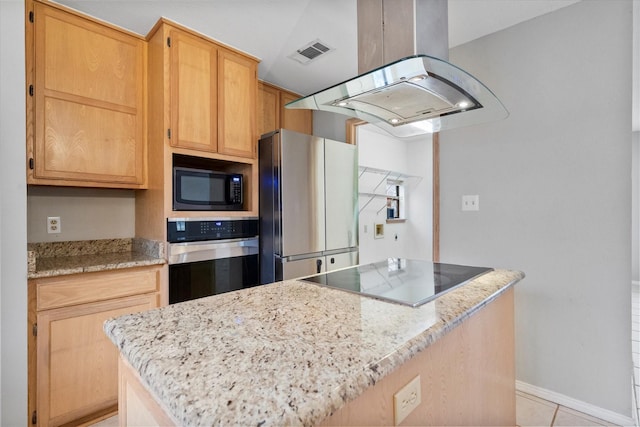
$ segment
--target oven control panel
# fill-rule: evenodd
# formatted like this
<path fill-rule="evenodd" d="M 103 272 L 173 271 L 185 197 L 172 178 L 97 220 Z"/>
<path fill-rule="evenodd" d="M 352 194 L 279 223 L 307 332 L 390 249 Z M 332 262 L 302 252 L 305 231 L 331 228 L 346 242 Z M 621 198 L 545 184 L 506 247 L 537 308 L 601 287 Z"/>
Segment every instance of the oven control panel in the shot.
<path fill-rule="evenodd" d="M 258 218 L 218 219 L 197 219 L 193 218 L 185 219 L 174 219 L 172 218 L 167 220 L 167 239 L 169 243 L 181 242 L 200 241 L 230 239 L 254 237 L 258 235 Z"/>

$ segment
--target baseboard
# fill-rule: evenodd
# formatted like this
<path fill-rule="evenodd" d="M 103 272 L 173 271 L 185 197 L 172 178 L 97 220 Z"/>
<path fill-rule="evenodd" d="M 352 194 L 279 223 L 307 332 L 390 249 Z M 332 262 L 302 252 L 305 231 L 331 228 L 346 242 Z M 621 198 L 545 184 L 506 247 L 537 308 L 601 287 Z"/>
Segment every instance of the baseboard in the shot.
<path fill-rule="evenodd" d="M 516 381 L 516 389 L 523 392 L 552 402 L 583 413 L 620 426 L 632 426 L 636 425 L 635 420 L 632 418 L 576 399 L 562 394 L 539 387 L 520 381 Z"/>

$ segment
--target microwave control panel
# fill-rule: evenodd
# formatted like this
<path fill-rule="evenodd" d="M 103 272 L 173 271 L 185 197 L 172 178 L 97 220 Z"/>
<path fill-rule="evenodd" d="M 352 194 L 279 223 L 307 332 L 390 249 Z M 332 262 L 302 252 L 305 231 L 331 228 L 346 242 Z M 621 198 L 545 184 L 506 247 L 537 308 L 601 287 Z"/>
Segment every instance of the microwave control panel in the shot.
<path fill-rule="evenodd" d="M 242 192 L 242 183 L 241 176 L 233 176 L 230 180 L 230 190 L 229 188 L 230 196 L 230 204 L 242 205 L 243 201 Z"/>
<path fill-rule="evenodd" d="M 169 243 L 182 242 L 214 240 L 230 239 L 254 237 L 258 235 L 258 218 L 250 218 L 246 219 L 167 219 L 167 239 Z"/>

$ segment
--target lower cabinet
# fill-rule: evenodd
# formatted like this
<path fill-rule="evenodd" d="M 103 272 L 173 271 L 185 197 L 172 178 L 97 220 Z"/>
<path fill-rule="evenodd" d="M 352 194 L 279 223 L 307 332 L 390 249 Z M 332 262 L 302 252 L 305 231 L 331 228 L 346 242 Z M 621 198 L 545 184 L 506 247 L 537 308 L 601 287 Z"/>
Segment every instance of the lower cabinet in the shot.
<path fill-rule="evenodd" d="M 29 311 L 30 325 L 29 404 L 31 424 L 41 426 L 56 426 L 69 423 L 78 424 L 90 421 L 115 412 L 118 404 L 118 350 L 103 332 L 103 322 L 109 318 L 159 307 L 160 267 L 144 267 L 110 272 L 91 273 L 29 280 L 30 304 Z"/>

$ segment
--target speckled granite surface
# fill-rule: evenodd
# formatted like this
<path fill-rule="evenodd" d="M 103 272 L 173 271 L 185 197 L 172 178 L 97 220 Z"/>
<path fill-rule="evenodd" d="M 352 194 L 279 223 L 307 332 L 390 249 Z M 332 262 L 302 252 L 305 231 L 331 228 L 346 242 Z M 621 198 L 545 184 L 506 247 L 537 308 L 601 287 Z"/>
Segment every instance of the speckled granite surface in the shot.
<path fill-rule="evenodd" d="M 312 425 L 318 423 L 389 373 L 524 277 L 520 272 L 497 270 L 480 277 L 428 303 L 416 308 L 381 301 L 300 281 L 286 281 L 196 300 L 109 320 L 104 324 L 105 331 L 150 390 L 180 425 L 198 426 L 203 425 Z"/>
<path fill-rule="evenodd" d="M 160 264 L 165 264 L 164 243 L 143 239 L 135 238 L 133 239 L 109 239 L 78 241 L 28 243 L 28 279 L 117 269 Z"/>

